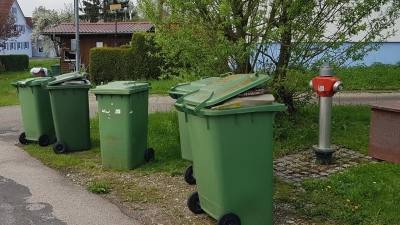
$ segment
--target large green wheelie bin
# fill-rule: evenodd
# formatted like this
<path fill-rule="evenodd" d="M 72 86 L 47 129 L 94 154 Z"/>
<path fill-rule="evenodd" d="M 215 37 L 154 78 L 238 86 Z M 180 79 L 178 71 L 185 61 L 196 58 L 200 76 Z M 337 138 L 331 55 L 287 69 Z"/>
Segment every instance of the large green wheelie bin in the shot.
<path fill-rule="evenodd" d="M 74 72 L 53 77 L 46 82 L 41 86 L 49 91 L 51 105 L 55 129 L 57 138 L 57 142 L 53 144 L 53 151 L 58 154 L 70 151 L 90 150 L 90 127 L 89 104 L 88 92 L 91 87 L 91 83 L 86 78 L 87 74 L 85 73 Z"/>
<path fill-rule="evenodd" d="M 192 157 L 192 153 L 190 141 L 189 128 L 187 122 L 187 116 L 185 112 L 178 111 L 178 121 L 180 138 L 181 152 L 182 158 L 189 161 L 193 161 Z M 212 83 L 220 79 L 220 77 L 207 77 L 196 81 L 180 84 L 176 86 L 171 88 L 168 92 L 171 98 L 178 99 L 184 95 L 199 90 L 200 88 Z M 195 184 L 196 182 L 193 171 L 193 166 L 191 165 L 185 169 L 184 176 L 184 180 L 189 184 Z"/>
<path fill-rule="evenodd" d="M 150 83 L 134 81 L 115 81 L 104 85 L 98 86 L 89 92 L 95 94 L 98 104 L 100 138 L 102 165 L 105 167 L 128 170 L 136 168 L 145 162 L 154 159 L 154 150 L 151 148 L 147 148 L 148 124 L 148 92 L 151 87 Z"/>
<path fill-rule="evenodd" d="M 51 143 L 54 143 L 55 139 L 55 132 L 49 95 L 48 91 L 42 89 L 41 86 L 43 82 L 47 81 L 51 77 L 39 77 L 35 78 L 30 78 L 13 82 L 12 85 L 17 88 L 20 102 L 24 132 L 20 134 L 19 141 L 22 144 L 27 144 L 32 141 L 37 142 L 41 146 L 46 146 Z"/>
<path fill-rule="evenodd" d="M 235 225 L 252 225 L 256 224 L 273 225 L 273 129 L 274 117 L 277 112 L 286 110 L 286 105 L 256 99 L 252 104 L 244 104 L 248 99 L 239 97 L 236 101 L 224 102 L 235 96 L 268 80 L 270 76 L 258 74 L 238 74 L 226 77 L 202 88 L 197 92 L 182 97 L 176 101 L 175 106 L 177 110 L 187 112 L 193 158 L 194 171 L 196 171 L 197 191 L 188 198 L 188 208 L 195 213 L 200 213 L 204 211 L 214 218 L 218 220 L 218 225 L 228 224 Z"/>

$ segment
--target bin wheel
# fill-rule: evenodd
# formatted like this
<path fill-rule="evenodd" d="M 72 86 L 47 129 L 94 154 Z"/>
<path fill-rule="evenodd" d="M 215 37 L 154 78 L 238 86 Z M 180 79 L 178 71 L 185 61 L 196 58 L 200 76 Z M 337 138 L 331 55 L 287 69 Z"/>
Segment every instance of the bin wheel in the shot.
<path fill-rule="evenodd" d="M 20 143 L 25 145 L 28 144 L 28 140 L 26 139 L 26 135 L 24 131 L 23 133 L 21 133 L 19 137 L 19 141 Z"/>
<path fill-rule="evenodd" d="M 48 136 L 49 135 L 41 135 L 38 140 L 38 144 L 43 147 L 48 146 L 50 142 L 50 140 Z"/>
<path fill-rule="evenodd" d="M 145 161 L 148 162 L 152 160 L 154 160 L 155 156 L 154 155 L 154 149 L 152 148 L 148 148 L 147 150 L 146 148 L 145 155 Z"/>
<path fill-rule="evenodd" d="M 219 217 L 217 225 L 241 225 L 241 223 L 240 219 L 236 214 L 232 213 L 226 213 Z"/>
<path fill-rule="evenodd" d="M 204 211 L 201 207 L 199 198 L 198 193 L 199 192 L 195 192 L 188 198 L 187 205 L 189 209 L 189 210 L 195 214 L 199 214 L 204 213 Z"/>
<path fill-rule="evenodd" d="M 59 154 L 67 152 L 67 145 L 63 142 L 57 142 L 55 143 L 54 143 L 53 147 L 53 151 L 57 154 Z"/>
<path fill-rule="evenodd" d="M 196 184 L 196 180 L 193 174 L 193 166 L 191 165 L 187 167 L 184 172 L 184 179 L 187 183 L 191 185 Z"/>

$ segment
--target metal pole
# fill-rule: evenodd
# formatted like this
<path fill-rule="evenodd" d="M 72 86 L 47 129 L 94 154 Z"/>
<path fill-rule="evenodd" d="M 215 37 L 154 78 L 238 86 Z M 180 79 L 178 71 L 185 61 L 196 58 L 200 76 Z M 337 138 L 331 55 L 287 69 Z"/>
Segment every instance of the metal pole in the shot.
<path fill-rule="evenodd" d="M 75 14 L 75 23 L 76 31 L 75 35 L 76 43 L 76 53 L 75 57 L 76 67 L 76 71 L 79 72 L 80 70 L 80 66 L 81 64 L 80 59 L 81 61 L 80 54 L 80 50 L 79 33 L 79 9 L 78 4 L 79 0 L 75 0 L 75 10 L 74 8 Z"/>
<path fill-rule="evenodd" d="M 115 48 L 117 45 L 117 10 L 115 10 Z"/>
<path fill-rule="evenodd" d="M 331 139 L 331 124 L 332 104 L 332 97 L 319 97 L 319 131 L 318 148 L 321 149 L 327 149 L 331 148 L 330 137 Z"/>

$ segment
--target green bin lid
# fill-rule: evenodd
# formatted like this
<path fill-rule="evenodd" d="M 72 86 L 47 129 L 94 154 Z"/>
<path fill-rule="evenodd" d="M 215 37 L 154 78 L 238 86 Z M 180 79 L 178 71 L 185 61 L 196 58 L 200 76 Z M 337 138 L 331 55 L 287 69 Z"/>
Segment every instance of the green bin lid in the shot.
<path fill-rule="evenodd" d="M 13 82 L 11 84 L 15 87 L 24 87 L 37 86 L 41 86 L 43 82 L 45 82 L 52 78 L 50 77 L 38 77 L 34 78 L 30 78 Z"/>
<path fill-rule="evenodd" d="M 201 88 L 196 92 L 192 93 L 182 97 L 184 104 L 197 106 L 196 109 L 203 108 L 209 106 L 215 105 L 250 89 L 269 80 L 270 78 L 268 75 L 255 73 L 253 74 L 236 74 L 227 76 L 220 79 L 208 85 Z"/>
<path fill-rule="evenodd" d="M 112 94 L 127 95 L 143 91 L 148 90 L 151 88 L 151 84 L 147 82 L 133 81 L 114 81 L 116 82 L 111 82 L 105 85 L 101 85 L 96 87 L 95 89 L 91 89 L 90 92 L 91 93 L 98 95 L 96 94 Z"/>
<path fill-rule="evenodd" d="M 90 89 L 91 85 L 91 84 L 88 79 L 84 79 L 87 75 L 87 73 L 73 72 L 74 73 L 69 73 L 53 77 L 46 82 L 42 83 L 42 88 L 49 90 L 64 89 Z"/>
<path fill-rule="evenodd" d="M 63 83 L 70 81 L 77 80 L 81 80 L 87 76 L 87 73 L 73 72 L 74 73 L 69 73 L 56 76 L 51 79 L 47 82 L 47 86 L 57 85 Z"/>
<path fill-rule="evenodd" d="M 191 82 L 180 84 L 176 86 L 171 88 L 168 92 L 171 98 L 176 99 L 184 95 L 198 90 L 203 87 L 212 83 L 222 78 L 218 77 L 206 77 L 208 78 L 203 78 L 199 80 Z"/>

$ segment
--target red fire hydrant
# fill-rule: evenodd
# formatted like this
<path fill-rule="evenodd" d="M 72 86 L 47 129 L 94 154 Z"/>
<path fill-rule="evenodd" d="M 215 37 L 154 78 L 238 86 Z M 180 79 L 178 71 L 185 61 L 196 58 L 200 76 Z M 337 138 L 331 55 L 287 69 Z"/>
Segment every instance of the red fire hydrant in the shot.
<path fill-rule="evenodd" d="M 335 77 L 333 69 L 330 65 L 329 62 L 325 62 L 321 67 L 319 76 L 313 78 L 310 82 L 310 87 L 318 94 L 319 98 L 319 134 L 318 145 L 312 146 L 316 154 L 317 160 L 326 163 L 330 163 L 333 154 L 337 148 L 336 146 L 331 146 L 330 141 L 330 136 L 332 104 L 332 98 L 336 92 L 342 91 L 343 84 L 338 77 Z"/>

